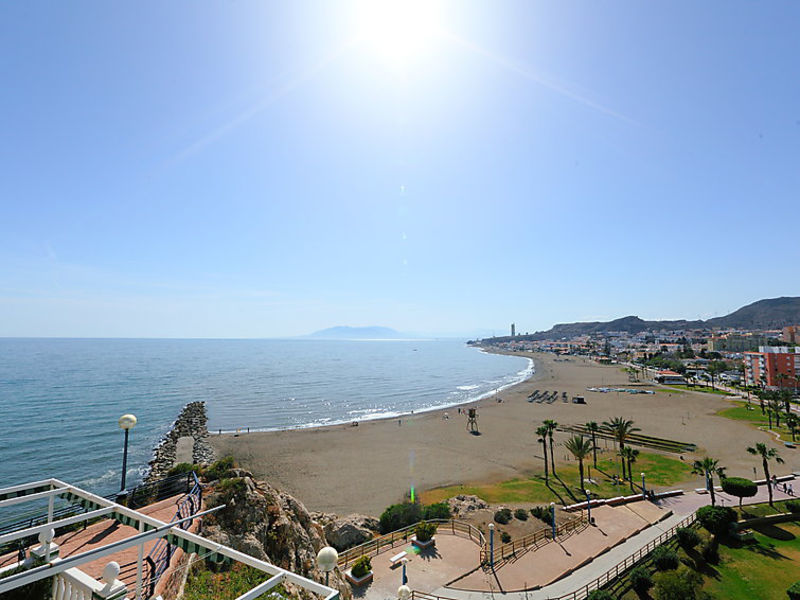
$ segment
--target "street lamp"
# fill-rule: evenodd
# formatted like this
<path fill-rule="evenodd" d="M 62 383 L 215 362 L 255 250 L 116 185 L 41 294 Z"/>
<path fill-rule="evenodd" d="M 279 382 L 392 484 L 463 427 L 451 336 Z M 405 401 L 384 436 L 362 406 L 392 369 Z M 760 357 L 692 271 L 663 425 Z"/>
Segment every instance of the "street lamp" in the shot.
<path fill-rule="evenodd" d="M 555 502 L 551 502 L 550 504 L 551 510 L 552 532 L 552 538 L 555 542 L 556 536 L 556 530 L 555 507 Z"/>
<path fill-rule="evenodd" d="M 128 446 L 129 432 L 137 423 L 137 418 L 132 414 L 124 414 L 119 418 L 118 423 L 119 427 L 124 430 L 125 434 L 124 441 L 124 447 L 122 471 L 121 486 L 120 491 L 125 491 L 126 487 L 127 456 L 128 452 Z"/>
<path fill-rule="evenodd" d="M 402 585 L 398 588 L 397 595 L 399 600 L 409 600 L 412 594 L 412 590 L 406 585 Z"/>
<path fill-rule="evenodd" d="M 490 537 L 490 568 L 493 568 L 494 564 L 494 534 L 495 526 L 493 522 L 488 525 Z"/>
<path fill-rule="evenodd" d="M 590 525 L 591 523 L 591 500 L 590 491 L 587 489 L 584 490 L 587 500 L 587 518 Z"/>
<path fill-rule="evenodd" d="M 329 573 L 334 570 L 338 562 L 338 552 L 333 548 L 329 546 L 325 546 L 317 553 L 317 567 L 325 573 L 325 584 L 328 585 L 329 577 Z"/>
<path fill-rule="evenodd" d="M 646 496 L 645 477 L 645 473 L 643 472 L 641 473 L 642 483 L 642 498 L 646 500 Z"/>

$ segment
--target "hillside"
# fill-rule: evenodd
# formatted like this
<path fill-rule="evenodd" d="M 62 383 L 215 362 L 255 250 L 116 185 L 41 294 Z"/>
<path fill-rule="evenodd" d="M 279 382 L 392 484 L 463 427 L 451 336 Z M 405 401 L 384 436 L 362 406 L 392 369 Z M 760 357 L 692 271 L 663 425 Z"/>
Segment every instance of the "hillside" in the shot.
<path fill-rule="evenodd" d="M 710 330 L 717 329 L 776 329 L 787 325 L 800 324 L 800 297 L 783 297 L 772 299 L 764 299 L 745 306 L 725 316 L 705 320 L 663 320 L 647 321 L 635 316 L 628 316 L 606 322 L 585 322 L 558 324 L 546 331 L 514 337 L 518 340 L 538 340 L 570 338 L 576 336 L 602 333 L 612 331 L 635 333 L 652 330 L 675 330 L 705 328 Z M 510 337 L 492 338 L 498 341 L 511 339 Z"/>

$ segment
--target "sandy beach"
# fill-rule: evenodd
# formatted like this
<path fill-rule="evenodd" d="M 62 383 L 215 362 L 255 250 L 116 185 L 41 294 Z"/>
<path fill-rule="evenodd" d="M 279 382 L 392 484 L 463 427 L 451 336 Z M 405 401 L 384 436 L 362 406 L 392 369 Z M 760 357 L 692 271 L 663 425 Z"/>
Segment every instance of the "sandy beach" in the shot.
<path fill-rule="evenodd" d="M 478 406 L 480 436 L 467 433 L 466 418 L 455 408 L 392 419 L 361 422 L 358 426 L 340 425 L 322 428 L 210 437 L 219 456 L 233 454 L 242 466 L 299 498 L 309 509 L 341 513 L 360 512 L 377 515 L 389 504 L 402 501 L 413 485 L 418 490 L 469 482 L 497 481 L 539 474 L 542 468 L 541 453 L 536 442 L 535 429 L 545 419 L 554 419 L 561 424 L 582 424 L 591 420 L 601 422 L 617 415 L 633 420 L 643 433 L 698 444 L 698 455 L 713 455 L 733 475 L 753 478 L 753 467 L 760 469 L 760 461 L 746 453 L 745 447 L 761 441 L 776 446 L 787 463 L 775 469 L 778 474 L 791 472 L 797 468 L 796 452 L 772 441 L 772 435 L 756 430 L 744 422 L 719 417 L 714 413 L 732 404 L 723 397 L 691 392 L 671 394 L 660 391 L 654 394 L 598 393 L 585 391 L 588 386 L 632 386 L 618 365 L 601 365 L 580 357 L 559 358 L 549 354 L 522 354 L 535 360 L 536 374 L 530 379 L 500 393 L 501 403 L 491 398 L 466 406 Z M 552 404 L 529 403 L 526 398 L 534 389 L 553 390 L 586 397 L 586 406 L 562 402 L 560 398 Z M 700 479 L 684 482 L 686 487 L 698 487 L 703 484 Z M 557 444 L 567 438 L 567 433 L 556 433 Z M 555 451 L 557 459 L 563 459 L 564 452 Z M 695 456 L 685 455 L 684 460 L 692 461 Z"/>

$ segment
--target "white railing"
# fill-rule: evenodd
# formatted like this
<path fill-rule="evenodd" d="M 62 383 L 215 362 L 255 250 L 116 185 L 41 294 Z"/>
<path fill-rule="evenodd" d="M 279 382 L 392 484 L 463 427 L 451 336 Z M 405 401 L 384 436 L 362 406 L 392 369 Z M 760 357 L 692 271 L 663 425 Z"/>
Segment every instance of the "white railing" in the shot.
<path fill-rule="evenodd" d="M 103 581 L 99 582 L 79 569 L 71 568 L 57 574 L 53 578 L 52 600 L 92 600 L 96 598 L 111 600 L 124 599 L 127 591 L 123 583 L 115 579 L 119 572 L 119 566 L 114 562 L 110 562 L 103 571 Z"/>

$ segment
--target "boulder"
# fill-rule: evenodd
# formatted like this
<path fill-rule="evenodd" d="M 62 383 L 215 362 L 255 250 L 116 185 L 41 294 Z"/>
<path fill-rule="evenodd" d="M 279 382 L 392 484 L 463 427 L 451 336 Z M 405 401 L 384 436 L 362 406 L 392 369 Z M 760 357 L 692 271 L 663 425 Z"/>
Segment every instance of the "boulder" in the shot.
<path fill-rule="evenodd" d="M 469 513 L 489 508 L 489 504 L 477 496 L 471 495 L 458 495 L 448 500 L 447 502 L 454 517 L 465 517 Z"/>
<path fill-rule="evenodd" d="M 328 543 L 339 551 L 345 550 L 363 543 L 373 538 L 375 533 L 378 529 L 379 523 L 377 519 L 364 515 L 353 514 L 327 521 L 324 526 L 324 533 Z"/>

